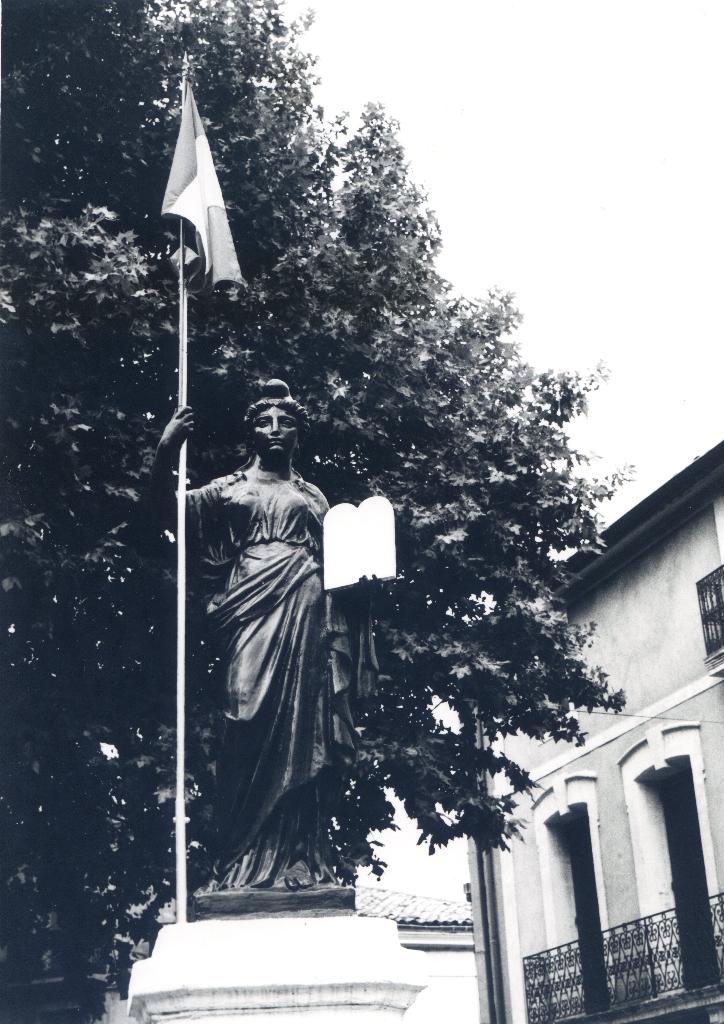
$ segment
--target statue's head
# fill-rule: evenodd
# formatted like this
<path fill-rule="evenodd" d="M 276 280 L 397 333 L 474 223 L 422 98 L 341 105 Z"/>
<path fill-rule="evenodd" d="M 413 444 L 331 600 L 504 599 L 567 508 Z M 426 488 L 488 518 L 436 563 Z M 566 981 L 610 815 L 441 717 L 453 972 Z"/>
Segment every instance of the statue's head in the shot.
<path fill-rule="evenodd" d="M 250 406 L 245 417 L 245 433 L 249 447 L 259 454 L 260 448 L 268 448 L 270 435 L 279 432 L 277 443 L 282 446 L 287 457 L 291 458 L 298 441 L 299 435 L 307 431 L 309 426 L 308 414 L 302 405 L 291 397 L 288 385 L 279 379 L 271 379 L 263 386 L 261 398 Z"/>

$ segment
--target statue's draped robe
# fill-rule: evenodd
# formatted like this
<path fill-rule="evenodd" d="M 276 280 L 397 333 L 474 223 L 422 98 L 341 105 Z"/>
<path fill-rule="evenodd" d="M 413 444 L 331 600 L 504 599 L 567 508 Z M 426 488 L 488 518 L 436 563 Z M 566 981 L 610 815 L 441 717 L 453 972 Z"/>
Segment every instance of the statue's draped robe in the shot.
<path fill-rule="evenodd" d="M 290 886 L 335 882 L 326 834 L 343 771 L 354 759 L 356 737 L 348 704 L 352 682 L 362 693 L 371 690 L 377 670 L 369 620 L 348 623 L 338 598 L 323 591 L 321 566 L 322 520 L 329 506 L 319 490 L 294 473 L 290 481 L 250 479 L 241 471 L 188 493 L 189 542 L 197 547 L 204 573 L 214 593 L 207 607 L 217 634 L 218 650 L 225 676 L 225 734 L 217 771 L 218 853 L 211 888 Z"/>

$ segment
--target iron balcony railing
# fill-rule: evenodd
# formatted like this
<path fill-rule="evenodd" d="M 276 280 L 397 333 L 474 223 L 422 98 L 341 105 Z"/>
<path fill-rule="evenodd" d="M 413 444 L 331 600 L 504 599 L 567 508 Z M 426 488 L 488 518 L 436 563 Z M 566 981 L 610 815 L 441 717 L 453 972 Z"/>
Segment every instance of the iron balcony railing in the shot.
<path fill-rule="evenodd" d="M 583 990 L 583 980 L 579 944 L 574 941 L 523 959 L 527 1007 L 529 1024 L 541 1024 L 577 1016 L 585 1012 Z"/>
<path fill-rule="evenodd" d="M 602 933 L 602 963 L 591 962 L 590 950 L 582 957 L 580 943 L 576 941 L 524 958 L 524 973 L 529 1024 L 544 1024 L 598 1011 L 637 1000 L 654 998 L 663 993 L 702 987 L 724 978 L 724 892 L 710 899 L 710 917 L 699 922 L 679 918 L 673 909 L 614 927 Z"/>
<path fill-rule="evenodd" d="M 707 657 L 724 646 L 724 564 L 697 583 L 697 588 Z"/>

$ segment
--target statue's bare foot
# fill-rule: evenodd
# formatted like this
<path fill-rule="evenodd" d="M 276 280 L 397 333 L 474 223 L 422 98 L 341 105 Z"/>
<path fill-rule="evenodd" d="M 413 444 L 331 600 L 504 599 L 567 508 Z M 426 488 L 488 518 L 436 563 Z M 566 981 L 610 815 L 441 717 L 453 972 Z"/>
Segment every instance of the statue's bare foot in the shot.
<path fill-rule="evenodd" d="M 310 870 L 307 864 L 300 860 L 287 870 L 284 877 L 285 884 L 288 890 L 294 891 L 312 888 L 314 883 Z"/>

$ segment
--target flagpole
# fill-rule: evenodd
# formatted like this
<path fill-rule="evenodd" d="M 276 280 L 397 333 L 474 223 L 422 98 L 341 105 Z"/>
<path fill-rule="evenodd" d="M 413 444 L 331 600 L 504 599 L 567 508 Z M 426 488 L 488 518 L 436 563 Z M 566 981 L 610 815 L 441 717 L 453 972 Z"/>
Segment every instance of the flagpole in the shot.
<path fill-rule="evenodd" d="M 188 56 L 184 54 L 181 83 L 182 115 L 171 171 L 162 206 L 162 214 L 180 217 L 179 282 L 179 407 L 187 406 L 187 293 L 184 218 L 195 227 L 199 244 L 197 275 L 211 291 L 218 281 L 243 282 L 215 170 L 201 120 L 196 109 L 188 79 Z M 185 666 L 186 600 L 186 498 L 187 446 L 184 442 L 179 455 L 177 502 L 177 718 L 176 785 L 175 806 L 176 921 L 184 924 L 187 918 L 185 770 Z M 210 216 L 213 209 L 214 232 L 209 231 Z M 206 160 L 197 158 L 199 147 Z M 196 181 L 196 191 L 188 191 Z"/>
<path fill-rule="evenodd" d="M 176 923 L 187 923 L 186 826 L 185 787 L 185 645 L 186 623 L 186 501 L 187 445 L 185 440 L 179 454 L 177 505 L 177 704 L 176 726 L 177 742 L 175 816 L 176 900 Z M 183 218 L 180 218 L 179 283 L 179 407 L 185 406 L 188 400 L 187 377 L 187 292 L 185 278 L 185 247 Z M 185 54 L 183 66 L 181 89 L 182 93 L 182 112 L 186 97 L 187 59 Z"/>

